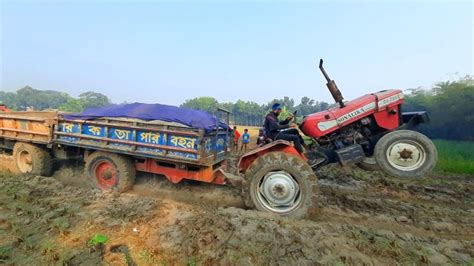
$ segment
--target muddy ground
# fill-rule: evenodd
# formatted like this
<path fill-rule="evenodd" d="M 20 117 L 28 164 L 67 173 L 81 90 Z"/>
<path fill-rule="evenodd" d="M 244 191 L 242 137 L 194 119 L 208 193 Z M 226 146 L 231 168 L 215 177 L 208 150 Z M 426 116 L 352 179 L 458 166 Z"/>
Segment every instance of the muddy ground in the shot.
<path fill-rule="evenodd" d="M 189 182 L 173 185 L 160 176 L 140 175 L 132 192 L 116 195 L 93 189 L 82 175 L 81 163 L 70 162 L 58 169 L 52 177 L 16 175 L 5 170 L 0 173 L 0 264 L 33 265 L 43 264 L 66 265 L 93 265 L 97 264 L 128 265 L 186 264 L 191 265 L 226 264 L 334 265 L 353 264 L 474 264 L 474 177 L 445 177 L 433 176 L 416 180 L 399 180 L 376 173 L 371 174 L 357 169 L 344 169 L 337 167 L 325 167 L 318 174 L 321 193 L 319 215 L 308 220 L 294 220 L 245 209 L 238 190 L 230 187 L 218 186 Z M 8 158 L 0 155 L 0 162 L 8 165 Z M 107 241 L 93 241 L 101 236 L 106 237 Z"/>

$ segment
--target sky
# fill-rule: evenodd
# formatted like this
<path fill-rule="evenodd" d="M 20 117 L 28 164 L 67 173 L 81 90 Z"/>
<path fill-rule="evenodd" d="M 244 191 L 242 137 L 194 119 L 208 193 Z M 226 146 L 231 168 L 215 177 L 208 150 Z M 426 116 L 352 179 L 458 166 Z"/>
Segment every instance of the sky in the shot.
<path fill-rule="evenodd" d="M 319 59 L 324 58 L 326 69 L 347 100 L 369 93 L 385 89 L 429 88 L 438 82 L 473 73 L 473 41 L 474 9 L 472 1 L 232 1 L 19 1 L 0 0 L 1 27 L 0 42 L 0 91 L 14 91 L 28 85 L 36 89 L 65 91 L 73 96 L 91 90 L 107 94 L 115 103 L 128 102 L 163 103 L 177 105 L 188 99 L 200 96 L 213 96 L 221 102 L 235 101 L 239 99 L 263 104 L 273 99 L 288 96 L 298 100 L 305 96 L 321 101 L 333 102 L 325 85 L 325 81 L 317 68 Z"/>

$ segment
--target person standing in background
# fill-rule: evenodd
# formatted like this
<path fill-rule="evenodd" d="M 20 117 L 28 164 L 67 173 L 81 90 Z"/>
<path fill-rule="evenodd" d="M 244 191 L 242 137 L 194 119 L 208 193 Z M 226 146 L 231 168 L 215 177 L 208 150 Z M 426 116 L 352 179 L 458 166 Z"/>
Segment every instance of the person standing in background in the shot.
<path fill-rule="evenodd" d="M 250 134 L 248 133 L 248 129 L 244 129 L 244 134 L 242 136 L 242 144 L 241 149 L 240 151 L 244 150 L 245 153 L 247 150 L 247 144 L 249 143 L 250 139 Z"/>
<path fill-rule="evenodd" d="M 232 131 L 233 137 L 233 144 L 232 148 L 237 151 L 238 149 L 238 143 L 241 136 L 241 135 L 236 126 L 233 127 L 233 133 Z"/>
<path fill-rule="evenodd" d="M 257 138 L 257 147 L 259 147 L 265 145 L 266 141 L 266 137 L 264 133 L 264 130 L 263 129 L 259 129 L 259 134 Z"/>

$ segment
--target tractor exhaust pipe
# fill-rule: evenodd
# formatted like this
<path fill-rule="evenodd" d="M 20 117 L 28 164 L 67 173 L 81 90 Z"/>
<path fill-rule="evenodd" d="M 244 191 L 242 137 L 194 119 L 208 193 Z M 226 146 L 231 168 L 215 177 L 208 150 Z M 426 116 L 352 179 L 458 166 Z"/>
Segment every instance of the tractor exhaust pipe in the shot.
<path fill-rule="evenodd" d="M 331 80 L 330 78 L 323 67 L 323 59 L 320 59 L 319 68 L 324 76 L 327 82 L 326 86 L 327 86 L 331 94 L 335 101 L 335 102 L 339 104 L 341 108 L 345 106 L 343 100 L 344 99 L 334 80 Z"/>

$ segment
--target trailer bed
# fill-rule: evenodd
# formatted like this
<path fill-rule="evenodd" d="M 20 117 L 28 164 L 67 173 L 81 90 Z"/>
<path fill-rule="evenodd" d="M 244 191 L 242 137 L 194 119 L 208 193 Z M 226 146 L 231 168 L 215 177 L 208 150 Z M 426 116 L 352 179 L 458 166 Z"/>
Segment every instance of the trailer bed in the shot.
<path fill-rule="evenodd" d="M 42 144 L 51 144 L 53 137 L 53 130 L 54 126 L 57 122 L 58 116 L 58 112 L 37 112 L 30 111 L 26 112 L 16 112 L 0 113 L 0 143 L 4 143 L 10 141 L 18 141 Z"/>
<path fill-rule="evenodd" d="M 197 165 L 213 165 L 225 159 L 229 137 L 229 131 L 221 129 L 208 133 L 203 129 L 172 125 L 168 123 L 150 122 L 136 119 L 104 118 L 92 120 L 66 119 L 61 117 L 53 133 L 53 142 L 59 144 L 78 147 L 88 149 L 101 150 L 166 161 L 189 163 Z"/>

